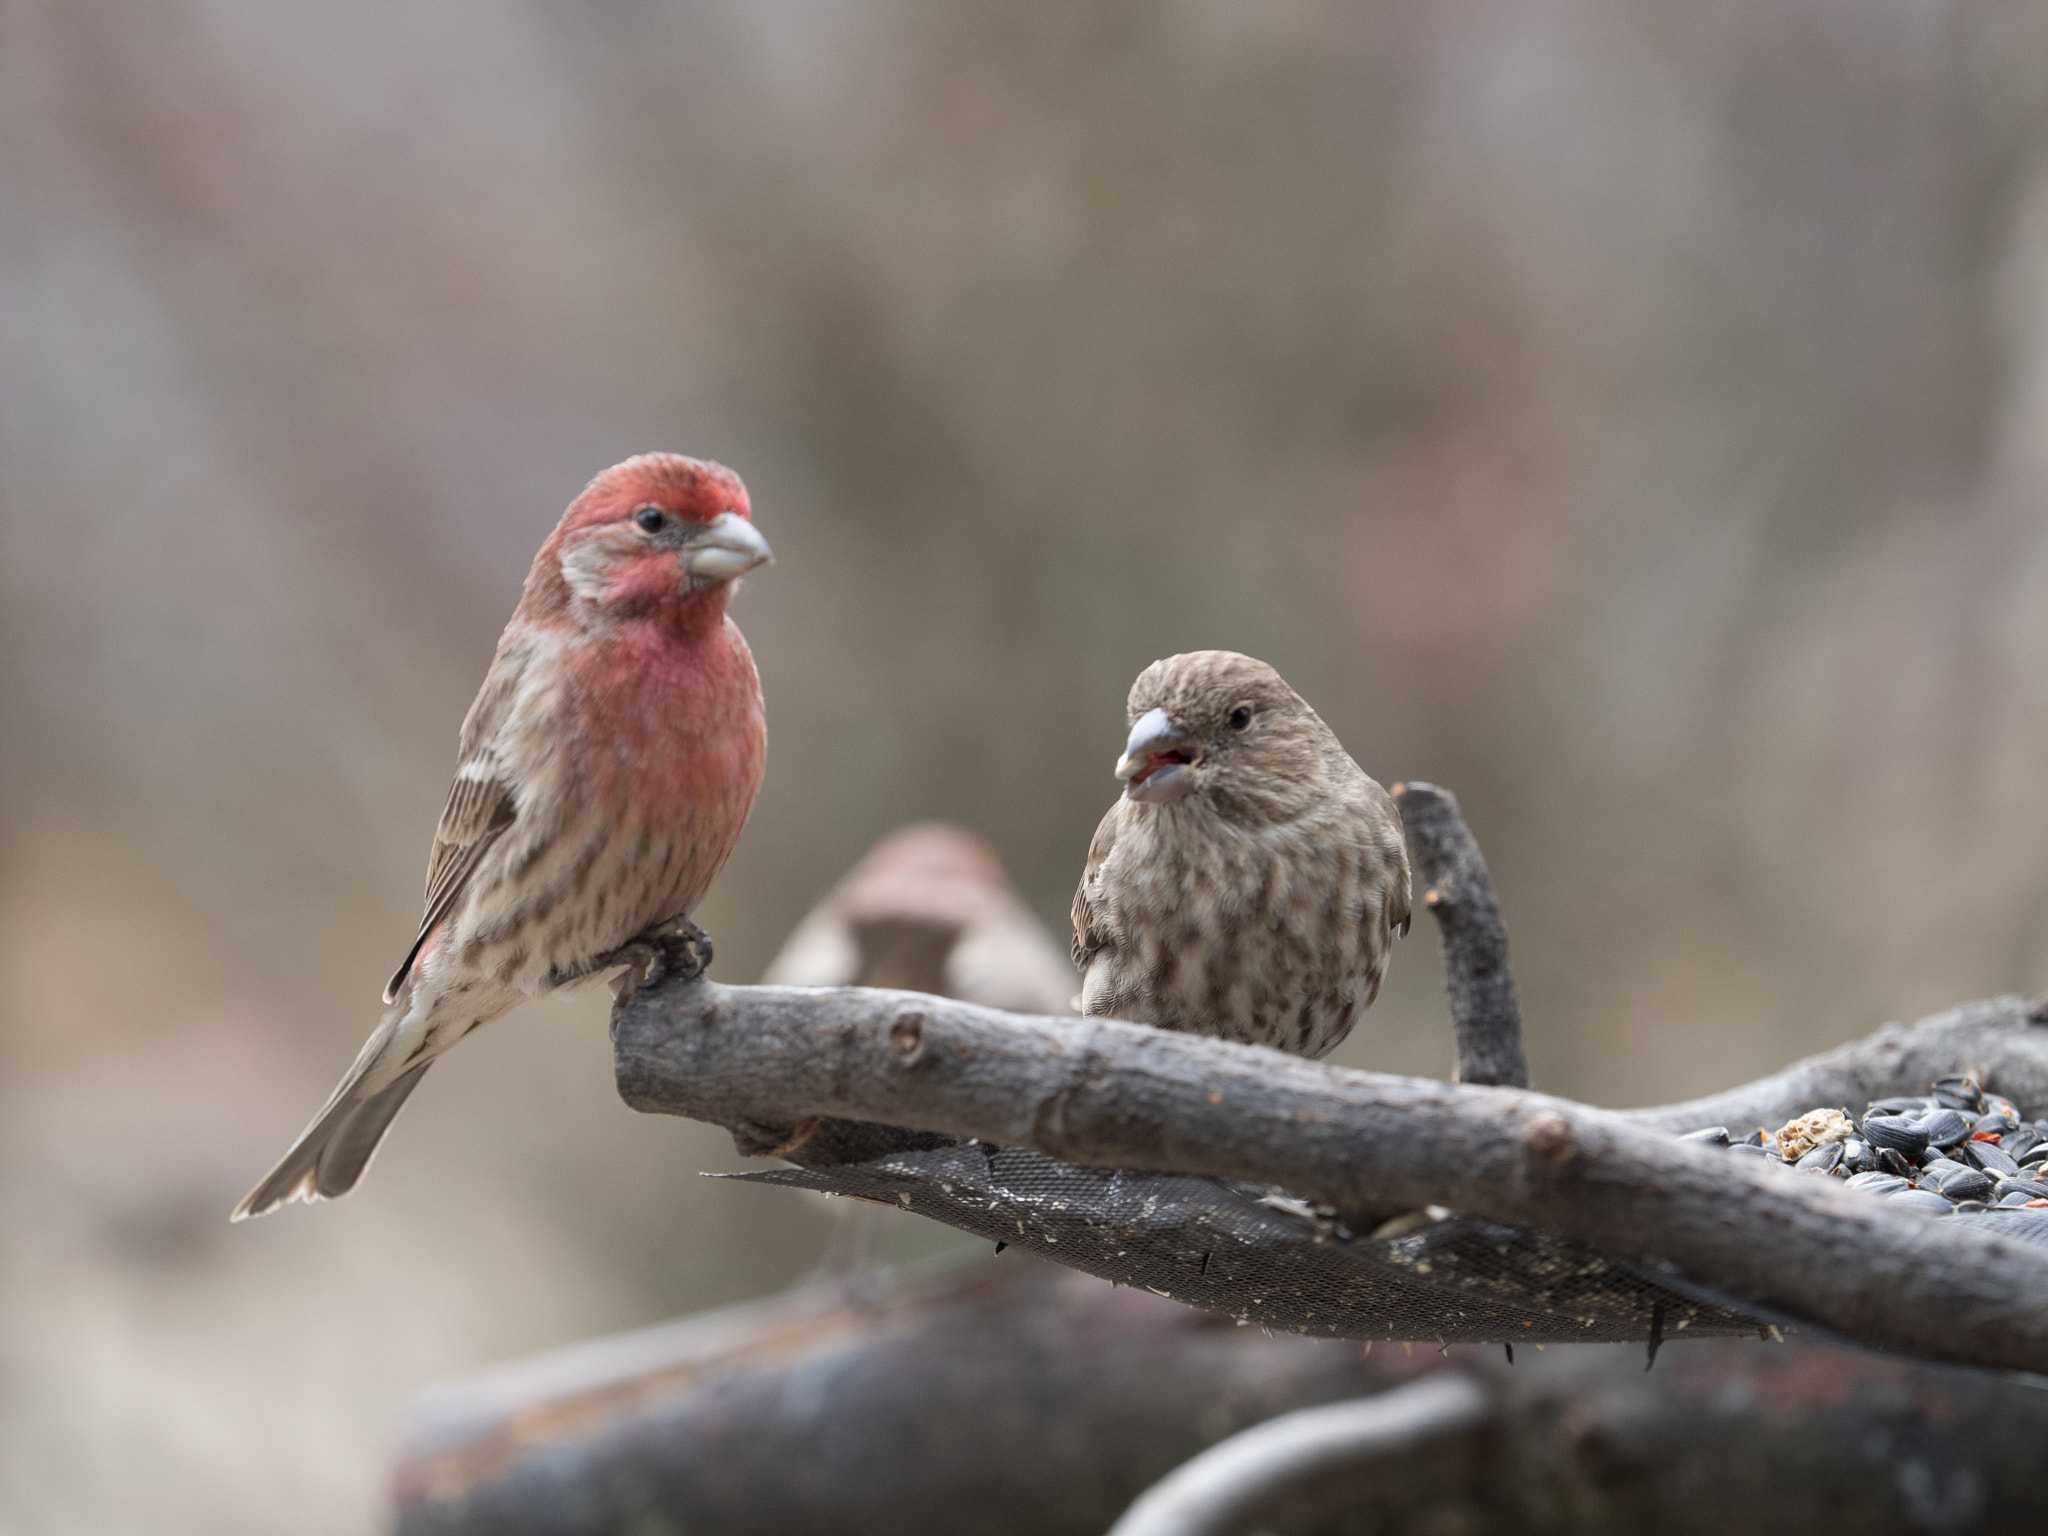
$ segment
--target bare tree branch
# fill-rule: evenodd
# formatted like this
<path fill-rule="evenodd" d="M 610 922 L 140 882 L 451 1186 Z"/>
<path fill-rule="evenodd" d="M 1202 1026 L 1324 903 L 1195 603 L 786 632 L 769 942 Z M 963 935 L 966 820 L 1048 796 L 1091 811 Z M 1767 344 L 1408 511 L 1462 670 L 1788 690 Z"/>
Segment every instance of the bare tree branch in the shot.
<path fill-rule="evenodd" d="M 1937 1077 L 1968 1071 L 2036 1116 L 2048 1109 L 2048 1014 L 2039 1003 L 2006 996 L 1962 1005 L 1909 1026 L 1893 1023 L 1864 1038 L 1804 1060 L 1756 1082 L 1683 1103 L 1620 1112 L 1637 1123 L 1679 1132 L 1715 1125 L 1774 1128 L 1793 1115 L 1815 1107 L 1832 1106 L 1859 1112 L 1867 1102 L 1884 1096 L 1922 1094 Z"/>
<path fill-rule="evenodd" d="M 1487 1420 L 1490 1395 L 1470 1376 L 1446 1371 L 1364 1399 L 1299 1410 L 1259 1424 L 1209 1448 L 1148 1489 L 1114 1525 L 1107 1536 L 1235 1536 L 1248 1530 L 1267 1507 L 1301 1487 L 1340 1471 L 1357 1472 L 1410 1454 L 1425 1444 L 1467 1432 Z"/>
<path fill-rule="evenodd" d="M 1558 1233 L 1627 1259 L 1673 1265 L 1685 1277 L 1843 1336 L 1939 1360 L 2048 1373 L 2048 1270 L 2038 1252 L 1955 1218 L 1930 1219 L 1821 1179 L 1677 1141 L 1626 1117 L 1531 1092 L 1350 1071 L 1254 1047 L 1112 1021 L 1015 1015 L 918 994 L 859 989 L 733 988 L 702 982 L 643 992 L 614 1016 L 619 1091 L 631 1106 L 726 1124 L 795 1125 L 816 1116 L 843 1117 L 1028 1147 L 1074 1163 L 1257 1181 L 1347 1210 L 1440 1204 L 1498 1221 Z M 2048 1040 L 2017 1003 L 2001 1006 L 2005 1027 L 1968 1009 L 1961 1034 L 1993 1067 L 2048 1057 Z M 1889 1059 L 1898 1041 L 1885 1038 L 1873 1050 Z"/>
<path fill-rule="evenodd" d="M 1451 792 L 1429 783 L 1398 784 L 1393 792 L 1403 820 L 1420 903 L 1429 909 L 1439 925 L 1445 958 L 1446 986 L 1456 1045 L 1456 1081 L 1526 1088 L 1531 1081 L 1523 1044 L 1519 1006 L 1508 959 L 1507 935 L 1486 864 Z"/>

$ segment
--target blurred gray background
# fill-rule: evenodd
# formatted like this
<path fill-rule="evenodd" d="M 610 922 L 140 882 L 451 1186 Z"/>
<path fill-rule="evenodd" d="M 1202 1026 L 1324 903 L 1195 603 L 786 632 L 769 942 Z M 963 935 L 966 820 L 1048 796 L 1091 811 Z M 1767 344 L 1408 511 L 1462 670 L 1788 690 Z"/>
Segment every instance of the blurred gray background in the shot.
<path fill-rule="evenodd" d="M 541 536 L 597 468 L 649 447 L 715 456 L 743 473 L 779 558 L 737 601 L 770 698 L 771 767 L 752 825 L 705 912 L 725 980 L 751 980 L 807 906 L 887 828 L 938 815 L 987 833 L 1036 909 L 1058 927 L 1111 778 L 1128 681 L 1158 655 L 1228 645 L 1272 660 L 1382 781 L 1424 776 L 1458 790 L 1502 888 L 1542 1086 L 1608 1103 L 1679 1097 L 1960 998 L 2048 983 L 2048 9 L 1939 0 L 904 3 L 0 0 L 0 1527 L 32 1533 L 367 1533 L 380 1521 L 382 1465 L 405 1399 L 425 1380 L 552 1344 L 778 1288 L 819 1262 L 827 1218 L 789 1195 L 699 1180 L 736 1162 L 720 1133 L 627 1113 L 611 1093 L 602 993 L 523 1009 L 448 1060 L 353 1199 L 230 1229 L 226 1210 L 299 1129 L 376 1017 L 378 987 L 409 937 L 460 720 Z M 1421 924 L 1344 1062 L 1440 1075 L 1450 1061 L 1433 935 Z M 952 1241 L 908 1222 L 886 1238 L 899 1256 Z"/>

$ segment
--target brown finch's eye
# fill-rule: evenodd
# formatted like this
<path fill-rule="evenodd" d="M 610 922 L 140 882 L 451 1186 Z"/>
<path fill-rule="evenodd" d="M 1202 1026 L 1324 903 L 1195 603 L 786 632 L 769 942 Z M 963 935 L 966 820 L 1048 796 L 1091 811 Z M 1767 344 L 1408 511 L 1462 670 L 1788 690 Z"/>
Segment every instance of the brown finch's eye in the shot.
<path fill-rule="evenodd" d="M 1247 728 L 1251 720 L 1253 711 L 1249 705 L 1240 705 L 1231 714 L 1228 722 L 1231 729 L 1235 731 L 1242 731 Z"/>
<path fill-rule="evenodd" d="M 651 506 L 640 508 L 633 521 L 644 531 L 651 534 L 659 531 L 665 523 L 665 516 L 661 509 Z"/>

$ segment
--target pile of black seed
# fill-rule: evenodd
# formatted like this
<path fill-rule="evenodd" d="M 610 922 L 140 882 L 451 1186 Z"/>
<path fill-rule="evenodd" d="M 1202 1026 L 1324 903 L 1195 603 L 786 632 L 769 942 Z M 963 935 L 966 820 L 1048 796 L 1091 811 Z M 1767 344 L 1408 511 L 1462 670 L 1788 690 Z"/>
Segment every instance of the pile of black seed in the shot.
<path fill-rule="evenodd" d="M 1825 1115 L 1800 1116 L 1775 1132 L 1760 1127 L 1738 1142 L 1726 1126 L 1690 1132 L 1682 1139 L 1731 1148 L 1735 1153 L 1758 1156 L 1802 1172 L 1841 1178 L 1848 1186 L 1935 1216 L 1965 1215 L 1988 1220 L 2002 1232 L 2026 1240 L 2048 1243 L 2048 1120 L 2024 1121 L 2011 1101 L 1987 1091 L 1971 1076 L 1938 1079 L 1929 1095 L 1873 1100 L 1859 1118 L 1845 1110 L 1816 1146 L 1800 1125 Z M 1798 1154 L 1788 1160 L 1780 1146 Z"/>

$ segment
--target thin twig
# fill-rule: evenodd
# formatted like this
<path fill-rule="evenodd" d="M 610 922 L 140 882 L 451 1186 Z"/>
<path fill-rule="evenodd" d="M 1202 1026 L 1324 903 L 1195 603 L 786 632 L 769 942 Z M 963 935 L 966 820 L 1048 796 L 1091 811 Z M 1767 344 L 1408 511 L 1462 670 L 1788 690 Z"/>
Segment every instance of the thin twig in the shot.
<path fill-rule="evenodd" d="M 1284 1414 L 1234 1435 L 1185 1463 L 1141 1495 L 1111 1529 L 1107 1536 L 1234 1536 L 1252 1529 L 1260 1513 L 1292 1492 L 1338 1471 L 1366 1468 L 1471 1430 L 1486 1420 L 1491 1409 L 1487 1392 L 1469 1376 L 1445 1370 L 1374 1396 Z"/>
<path fill-rule="evenodd" d="M 1402 816 L 1419 901 L 1438 921 L 1444 952 L 1448 1001 L 1456 1035 L 1456 1081 L 1526 1088 L 1531 1081 L 1523 1044 L 1519 1006 L 1509 963 L 1507 934 L 1485 862 L 1451 791 L 1420 781 L 1395 786 L 1393 794 Z"/>

